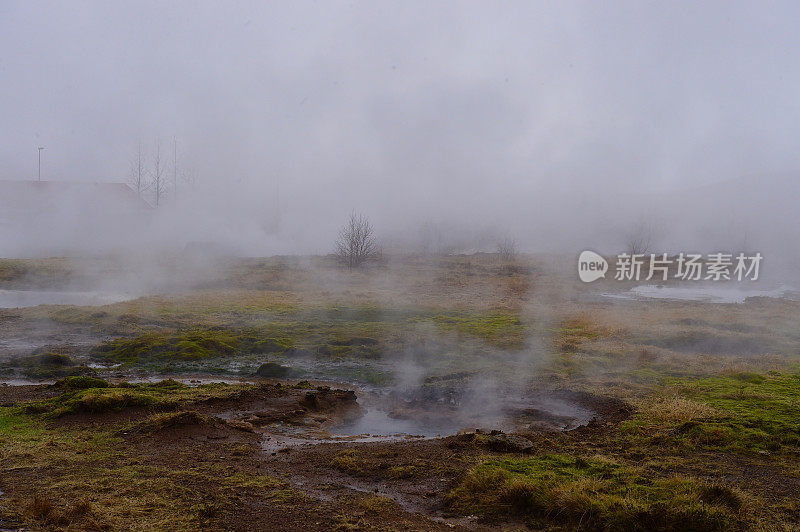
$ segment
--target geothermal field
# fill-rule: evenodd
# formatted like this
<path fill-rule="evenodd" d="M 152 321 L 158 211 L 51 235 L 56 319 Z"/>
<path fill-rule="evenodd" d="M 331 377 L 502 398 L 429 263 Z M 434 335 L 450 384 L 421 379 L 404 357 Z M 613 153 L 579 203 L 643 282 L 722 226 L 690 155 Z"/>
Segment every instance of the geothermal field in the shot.
<path fill-rule="evenodd" d="M 0 311 L 0 473 L 0 522 L 5 529 L 225 529 L 248 530 L 343 529 L 674 529 L 791 528 L 800 514 L 797 410 L 800 398 L 799 302 L 786 297 L 749 296 L 743 302 L 677 298 L 633 298 L 627 288 L 579 286 L 571 258 L 489 254 L 385 256 L 381 263 L 349 271 L 332 257 L 224 258 L 195 273 L 193 286 L 143 296 L 95 291 L 81 274 L 88 266 L 125 278 L 124 262 L 110 257 L 80 260 L 5 260 L 0 263 L 3 302 Z M 177 255 L 163 265 L 165 273 L 184 258 Z"/>
<path fill-rule="evenodd" d="M 498 0 L 226 0 L 0 0 L 0 531 L 194 531 L 289 532 L 442 530 L 571 532 L 800 531 L 800 3 L 788 1 Z"/>

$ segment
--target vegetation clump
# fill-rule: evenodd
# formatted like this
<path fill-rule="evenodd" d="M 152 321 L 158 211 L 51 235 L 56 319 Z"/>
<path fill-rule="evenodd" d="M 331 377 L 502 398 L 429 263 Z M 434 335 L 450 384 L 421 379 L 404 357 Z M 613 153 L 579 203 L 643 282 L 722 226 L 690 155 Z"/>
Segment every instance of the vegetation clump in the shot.
<path fill-rule="evenodd" d="M 142 407 L 157 409 L 171 409 L 186 406 L 212 398 L 228 398 L 247 389 L 252 385 L 228 385 L 220 383 L 208 384 L 192 387 L 170 379 L 155 383 L 130 384 L 126 383 L 112 385 L 100 379 L 91 380 L 70 380 L 60 381 L 59 387 L 65 389 L 64 393 L 45 400 L 28 403 L 25 408 L 27 413 L 43 414 L 47 417 L 55 418 L 70 414 L 118 412 L 131 408 Z"/>
<path fill-rule="evenodd" d="M 153 433 L 162 431 L 173 427 L 190 426 L 207 426 L 215 424 L 214 418 L 201 414 L 196 411 L 178 411 L 176 412 L 169 412 L 154 414 L 149 417 L 141 424 L 140 429 L 143 432 Z"/>
<path fill-rule="evenodd" d="M 84 412 L 91 413 L 100 413 L 114 411 L 120 411 L 126 408 L 140 406 L 149 406 L 155 404 L 155 399 L 150 395 L 134 390 L 115 388 L 91 388 L 67 393 L 52 400 L 32 404 L 28 407 L 29 411 L 45 412 L 54 417 L 58 417 L 68 414 Z"/>
<path fill-rule="evenodd" d="M 76 390 L 92 388 L 106 388 L 110 386 L 108 382 L 100 378 L 88 376 L 71 376 L 61 379 L 53 384 L 54 387 L 69 390 Z"/>
<path fill-rule="evenodd" d="M 547 455 L 520 459 L 489 460 L 471 470 L 456 488 L 446 496 L 451 509 L 460 513 L 481 515 L 488 518 L 498 518 L 511 514 L 528 521 L 531 526 L 538 527 L 557 522 L 581 530 L 727 530 L 742 524 L 748 499 L 736 490 L 722 486 L 709 486 L 695 479 L 682 477 L 656 478 L 639 469 L 628 467 L 600 457 L 588 458 L 560 455 Z"/>
<path fill-rule="evenodd" d="M 206 329 L 172 332 L 148 333 L 131 338 L 121 338 L 104 343 L 94 350 L 93 357 L 109 362 L 117 362 L 129 364 L 159 361 L 189 361 L 220 357 L 228 357 L 244 354 L 269 353 L 283 353 L 292 348 L 291 343 L 283 339 L 264 336 L 253 330 L 241 331 L 225 329 Z"/>

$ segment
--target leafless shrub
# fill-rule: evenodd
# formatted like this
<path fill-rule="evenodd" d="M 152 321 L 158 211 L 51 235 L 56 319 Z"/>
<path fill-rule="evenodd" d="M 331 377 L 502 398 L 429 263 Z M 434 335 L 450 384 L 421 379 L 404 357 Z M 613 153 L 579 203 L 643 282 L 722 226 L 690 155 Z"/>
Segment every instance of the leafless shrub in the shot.
<path fill-rule="evenodd" d="M 516 240 L 507 236 L 497 243 L 496 249 L 500 259 L 507 262 L 514 260 L 518 254 L 518 248 Z"/>
<path fill-rule="evenodd" d="M 336 255 L 339 262 L 346 265 L 350 268 L 359 267 L 368 262 L 378 260 L 381 253 L 375 241 L 373 228 L 367 218 L 354 212 L 350 216 L 346 225 L 342 228 L 336 243 Z"/>
<path fill-rule="evenodd" d="M 626 244 L 626 252 L 631 255 L 643 255 L 649 253 L 651 249 L 653 237 L 653 232 L 650 226 L 642 223 L 636 226 L 636 227 L 629 235 Z"/>

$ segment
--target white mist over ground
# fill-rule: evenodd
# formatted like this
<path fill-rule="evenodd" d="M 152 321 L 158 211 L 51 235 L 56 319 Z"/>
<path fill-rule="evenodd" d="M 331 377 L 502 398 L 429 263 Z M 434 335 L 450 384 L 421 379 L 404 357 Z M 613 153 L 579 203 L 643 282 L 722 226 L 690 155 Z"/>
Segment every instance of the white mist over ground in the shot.
<path fill-rule="evenodd" d="M 167 186 L 158 209 L 123 211 L 97 188 L 54 193 L 9 216 L 16 194 L 0 197 L 0 257 L 179 251 L 195 244 L 246 256 L 329 252 L 341 224 L 353 209 L 370 217 L 385 249 L 457 252 L 494 249 L 498 238 L 512 236 L 523 250 L 577 254 L 584 249 L 617 253 L 640 224 L 649 228 L 657 252 L 757 250 L 765 256 L 765 270 L 790 272 L 797 260 L 800 142 L 797 98 L 800 37 L 794 29 L 799 7 L 792 3 L 712 2 L 701 6 L 672 3 L 461 3 L 454 5 L 416 2 L 168 3 L 56 3 L 4 2 L 0 8 L 0 49 L 5 51 L 0 71 L 0 181 L 35 180 L 38 148 L 42 145 L 42 179 L 67 183 L 126 182 L 139 145 L 150 176 L 157 152 L 162 158 Z M 144 191 L 145 201 L 154 204 L 153 186 Z"/>
<path fill-rule="evenodd" d="M 0 308 L 18 308 L 35 306 L 44 304 L 59 305 L 97 306 L 120 302 L 135 298 L 134 294 L 109 293 L 90 291 L 83 292 L 48 290 L 0 290 Z"/>

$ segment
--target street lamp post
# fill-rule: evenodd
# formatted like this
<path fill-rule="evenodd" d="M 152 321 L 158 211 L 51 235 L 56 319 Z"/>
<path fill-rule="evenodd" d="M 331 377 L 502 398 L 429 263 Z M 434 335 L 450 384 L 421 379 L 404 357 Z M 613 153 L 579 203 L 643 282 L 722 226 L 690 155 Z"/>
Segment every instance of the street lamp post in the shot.
<path fill-rule="evenodd" d="M 41 151 L 45 148 L 40 146 L 39 148 L 38 146 L 38 181 L 41 181 Z"/>

